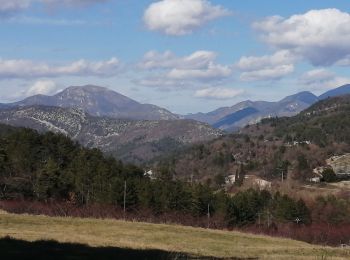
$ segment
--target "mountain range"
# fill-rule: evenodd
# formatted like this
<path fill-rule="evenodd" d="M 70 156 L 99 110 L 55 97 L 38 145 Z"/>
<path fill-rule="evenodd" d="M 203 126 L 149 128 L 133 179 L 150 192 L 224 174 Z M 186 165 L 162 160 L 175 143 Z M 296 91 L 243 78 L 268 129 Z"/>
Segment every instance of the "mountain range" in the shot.
<path fill-rule="evenodd" d="M 80 87 L 70 87 L 53 96 L 36 95 L 14 103 L 0 104 L 0 123 L 31 128 L 41 131 L 51 131 L 65 134 L 87 147 L 96 147 L 107 153 L 129 162 L 140 163 L 150 161 L 157 157 L 166 155 L 183 148 L 188 145 L 212 140 L 224 134 L 221 130 L 233 131 L 246 125 L 257 123 L 264 118 L 293 116 L 306 109 L 318 101 L 326 98 L 350 93 L 350 85 L 345 85 L 327 92 L 318 97 L 310 92 L 301 92 L 287 97 L 277 102 L 257 101 L 243 101 L 231 107 L 223 107 L 209 113 L 201 113 L 184 116 L 174 114 L 165 109 L 152 105 L 140 103 L 109 89 L 96 86 L 89 85 Z"/>
<path fill-rule="evenodd" d="M 221 131 L 213 128 L 206 124 L 192 120 L 160 120 L 156 121 L 144 120 L 142 121 L 138 120 L 116 119 L 108 117 L 101 117 L 92 116 L 83 110 L 75 108 L 66 108 L 43 106 L 27 106 L 23 107 L 17 107 L 0 110 L 0 123 L 15 126 L 25 127 L 34 129 L 40 132 L 50 131 L 66 135 L 88 148 L 99 148 L 104 152 L 124 161 L 136 163 L 140 164 L 146 161 L 149 161 L 160 155 L 165 155 L 190 144 L 212 140 L 222 135 Z"/>
<path fill-rule="evenodd" d="M 194 146 L 181 153 L 175 154 L 169 158 L 164 158 L 159 165 L 167 165 L 173 174 L 179 178 L 210 182 L 214 182 L 230 175 L 237 176 L 243 165 L 245 175 L 262 177 L 266 180 L 281 180 L 283 172 L 285 179 L 307 181 L 314 176 L 313 169 L 327 164 L 326 160 L 332 156 L 348 154 L 350 149 L 350 94 L 332 97 L 332 93 L 328 93 L 325 97 L 297 115 L 291 117 L 271 118 L 266 118 L 258 124 L 245 127 L 238 132 L 224 135 L 212 141 Z M 155 169 L 159 166 L 154 164 Z"/>
<path fill-rule="evenodd" d="M 2 104 L 0 107 L 20 107 L 36 105 L 50 106 L 66 108 L 78 108 L 83 110 L 93 116 L 105 116 L 113 118 L 120 118 L 140 120 L 170 120 L 179 119 L 179 116 L 174 114 L 167 110 L 151 104 L 142 104 L 107 88 L 90 85 L 85 86 L 77 86 L 69 87 L 53 96 L 39 95 L 29 97 L 21 101 L 9 104 Z"/>
<path fill-rule="evenodd" d="M 190 119 L 209 124 L 214 127 L 228 132 L 232 132 L 249 124 L 254 124 L 260 121 L 264 118 L 279 117 L 288 117 L 296 115 L 318 101 L 327 98 L 346 94 L 350 94 L 350 85 L 346 85 L 330 90 L 319 96 L 307 91 L 300 92 L 296 94 L 288 96 L 277 102 L 261 101 L 253 101 L 249 100 L 240 102 L 230 107 L 222 107 L 208 113 L 200 113 L 184 115 L 184 116 L 175 114 L 163 108 L 150 104 L 142 104 L 125 96 L 107 88 L 90 85 L 85 86 L 77 86 L 69 87 L 53 96 L 39 95 L 32 96 L 18 102 L 6 104 L 0 104 L 0 109 L 19 107 L 24 107 L 36 105 L 66 108 L 77 108 L 82 110 L 93 116 L 103 116 L 118 119 L 145 120 L 167 120 Z"/>
<path fill-rule="evenodd" d="M 254 124 L 260 121 L 264 118 L 279 117 L 289 117 L 297 114 L 306 109 L 316 102 L 327 98 L 346 94 L 350 94 L 350 85 L 345 85 L 326 92 L 318 97 L 311 92 L 305 91 L 289 96 L 288 96 L 281 100 L 276 102 L 258 101 L 251 101 L 249 100 L 241 102 L 230 107 L 222 107 L 208 113 L 199 113 L 186 115 L 185 118 L 207 123 L 217 128 L 231 132 L 250 124 Z"/>

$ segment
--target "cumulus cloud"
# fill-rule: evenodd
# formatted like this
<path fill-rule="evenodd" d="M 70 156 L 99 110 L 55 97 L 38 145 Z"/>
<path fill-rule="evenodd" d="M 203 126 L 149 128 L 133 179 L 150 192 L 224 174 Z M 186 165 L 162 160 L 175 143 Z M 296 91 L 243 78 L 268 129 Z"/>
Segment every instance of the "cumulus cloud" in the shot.
<path fill-rule="evenodd" d="M 301 79 L 303 83 L 308 85 L 313 84 L 316 82 L 318 83 L 326 81 L 330 81 L 329 80 L 334 78 L 334 73 L 323 68 L 319 69 L 311 70 L 302 75 Z"/>
<path fill-rule="evenodd" d="M 31 85 L 27 91 L 25 91 L 25 96 L 31 96 L 39 94 L 48 95 L 54 94 L 57 92 L 58 88 L 55 82 L 48 80 L 38 80 L 40 81 L 36 81 L 32 86 Z"/>
<path fill-rule="evenodd" d="M 329 66 L 343 59 L 350 54 L 350 14 L 336 9 L 324 9 L 320 10 L 312 10 L 303 14 L 294 15 L 288 18 L 277 16 L 268 17 L 261 21 L 254 24 L 253 27 L 261 33 L 262 39 L 270 45 L 278 49 L 288 50 L 300 56 L 309 61 L 314 65 L 321 66 Z"/>
<path fill-rule="evenodd" d="M 194 96 L 199 98 L 214 99 L 231 99 L 238 96 L 243 94 L 244 92 L 243 90 L 239 89 L 238 90 L 227 88 L 204 88 L 206 89 L 201 89 L 196 91 Z"/>
<path fill-rule="evenodd" d="M 286 50 L 282 50 L 277 52 L 272 55 L 256 56 L 243 56 L 236 65 L 237 68 L 242 71 L 240 78 L 244 81 L 271 80 L 276 80 L 288 75 L 294 71 L 294 62 L 296 61 L 296 57 Z"/>
<path fill-rule="evenodd" d="M 282 65 L 272 68 L 267 68 L 259 70 L 247 72 L 243 72 L 240 77 L 242 81 L 256 81 L 271 80 L 275 80 L 280 79 L 287 75 L 291 74 L 294 70 L 294 65 Z"/>
<path fill-rule="evenodd" d="M 121 68 L 121 62 L 116 58 L 111 58 L 110 60 L 104 61 L 92 62 L 84 60 L 79 60 L 68 64 L 60 65 L 53 65 L 42 62 L 37 62 L 29 60 L 6 60 L 0 59 L 0 79 L 21 78 L 30 78 L 49 77 L 72 76 L 94 76 L 105 77 L 114 76 L 118 73 Z"/>
<path fill-rule="evenodd" d="M 61 90 L 57 84 L 53 81 L 49 80 L 41 79 L 39 80 L 28 83 L 27 79 L 25 84 L 21 84 L 15 83 L 15 85 L 11 88 L 10 92 L 5 90 L 2 94 L 2 99 L 7 102 L 14 102 L 20 100 L 29 96 L 32 96 L 40 94 L 45 95 L 53 95 L 57 93 Z"/>
<path fill-rule="evenodd" d="M 165 34 L 178 36 L 192 33 L 194 29 L 198 28 L 207 22 L 224 16 L 230 15 L 230 12 L 221 6 L 217 5 L 212 5 L 208 0 L 163 0 L 151 4 L 145 11 L 143 19 L 146 26 L 149 30 L 155 31 L 159 31 Z"/>
<path fill-rule="evenodd" d="M 142 60 L 138 65 L 138 67 L 154 74 L 138 81 L 140 84 L 148 86 L 172 86 L 193 85 L 193 82 L 198 81 L 204 82 L 209 82 L 221 80 L 231 76 L 233 72 L 232 66 L 223 65 L 216 63 L 217 54 L 213 52 L 200 50 L 202 51 L 197 51 L 187 56 L 179 57 L 169 51 L 162 53 L 151 51 L 145 54 Z"/>
<path fill-rule="evenodd" d="M 139 64 L 140 67 L 146 69 L 162 69 L 173 68 L 175 67 L 179 69 L 199 69 L 207 67 L 208 65 L 216 59 L 217 55 L 215 52 L 201 50 L 195 52 L 188 56 L 182 57 L 178 57 L 170 51 L 165 51 L 164 53 L 160 53 L 155 51 L 150 51 L 145 54 L 142 60 Z"/>
<path fill-rule="evenodd" d="M 335 88 L 336 87 L 350 83 L 350 78 L 339 76 L 332 72 L 323 68 L 319 69 L 311 70 L 302 75 L 299 80 L 301 84 L 302 84 L 308 88 L 308 89 L 316 91 L 322 91 Z"/>
<path fill-rule="evenodd" d="M 179 69 L 177 68 L 173 69 L 169 72 L 168 72 L 166 76 L 171 79 L 184 80 L 213 80 L 220 79 L 228 77 L 232 74 L 232 69 L 228 66 L 218 64 L 210 63 L 209 63 L 207 67 L 202 69 Z"/>
<path fill-rule="evenodd" d="M 291 64 L 293 64 L 296 58 L 288 51 L 278 51 L 272 55 L 256 56 L 243 56 L 237 64 L 237 67 L 242 70 L 246 71 L 250 71 L 259 70 L 268 67 L 274 67 L 282 65 Z"/>

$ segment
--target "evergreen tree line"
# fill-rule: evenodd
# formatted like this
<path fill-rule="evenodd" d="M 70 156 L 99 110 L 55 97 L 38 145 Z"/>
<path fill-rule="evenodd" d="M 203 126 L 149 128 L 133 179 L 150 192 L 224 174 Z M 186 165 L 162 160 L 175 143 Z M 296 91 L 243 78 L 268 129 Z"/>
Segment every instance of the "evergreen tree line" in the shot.
<path fill-rule="evenodd" d="M 224 192 L 215 190 L 208 185 L 200 184 L 193 184 L 181 181 L 175 181 L 170 178 L 164 178 L 165 174 L 154 180 L 145 176 L 142 169 L 133 165 L 127 165 L 111 157 L 106 157 L 98 149 L 87 149 L 72 141 L 64 135 L 49 133 L 41 134 L 32 130 L 20 128 L 12 129 L 0 125 L 0 200 L 12 200 L 25 199 L 41 201 L 65 201 L 78 205 L 88 205 L 93 203 L 114 205 L 127 210 L 147 210 L 156 215 L 171 212 L 190 214 L 197 217 L 214 216 L 219 216 L 224 219 L 228 226 L 240 226 L 264 221 L 295 222 L 307 224 L 311 222 L 310 213 L 304 202 L 295 200 L 285 195 L 271 193 L 267 191 L 257 191 L 252 189 L 238 193 L 231 197 Z"/>
<path fill-rule="evenodd" d="M 321 147 L 326 147 L 335 142 L 340 143 L 350 144 L 350 137 L 349 133 L 350 127 L 350 118 L 349 114 L 350 108 L 350 95 L 332 98 L 331 98 L 318 102 L 303 112 L 293 117 L 271 118 L 263 119 L 261 125 L 268 124 L 274 127 L 274 133 L 277 137 L 284 138 L 285 142 L 300 141 L 309 141 Z"/>

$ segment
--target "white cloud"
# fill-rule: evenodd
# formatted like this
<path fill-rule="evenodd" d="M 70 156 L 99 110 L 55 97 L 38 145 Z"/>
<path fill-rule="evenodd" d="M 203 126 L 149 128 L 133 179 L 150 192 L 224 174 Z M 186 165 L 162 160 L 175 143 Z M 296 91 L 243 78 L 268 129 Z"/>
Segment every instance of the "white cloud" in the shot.
<path fill-rule="evenodd" d="M 207 67 L 208 65 L 216 59 L 217 55 L 215 52 L 201 50 L 195 52 L 188 56 L 181 57 L 177 57 L 175 54 L 170 51 L 165 51 L 164 53 L 160 53 L 156 51 L 150 51 L 145 54 L 142 61 L 139 64 L 140 67 L 146 69 L 158 69 L 175 68 L 173 67 L 184 69 L 190 68 L 191 69 L 199 69 Z"/>
<path fill-rule="evenodd" d="M 212 5 L 209 1 L 205 0 L 163 0 L 151 4 L 144 13 L 144 17 L 143 19 L 146 26 L 149 30 L 155 31 L 159 31 L 168 35 L 174 35 L 178 36 L 192 33 L 194 29 L 198 28 L 207 22 L 224 16 L 230 15 L 230 12 L 221 6 L 215 5 L 217 6 Z"/>
<path fill-rule="evenodd" d="M 262 39 L 275 48 L 285 50 L 289 50 L 295 54 L 300 56 L 309 61 L 314 65 L 321 66 L 329 66 L 344 58 L 350 54 L 350 14 L 336 9 L 323 9 L 321 10 L 312 10 L 303 14 L 294 15 L 288 18 L 284 18 L 279 16 L 275 16 L 269 17 L 260 22 L 254 24 L 253 27 L 262 33 Z"/>
<path fill-rule="evenodd" d="M 235 66 L 242 71 L 240 78 L 244 81 L 272 80 L 276 80 L 288 75 L 294 71 L 294 63 L 297 58 L 288 51 L 283 50 L 277 52 L 272 55 L 258 56 L 243 56 Z"/>
<path fill-rule="evenodd" d="M 232 74 L 232 69 L 228 66 L 211 63 L 209 63 L 207 67 L 203 69 L 180 69 L 176 68 L 171 70 L 166 76 L 167 77 L 171 79 L 182 80 L 217 80 L 228 77 Z"/>
<path fill-rule="evenodd" d="M 49 77 L 72 76 L 94 76 L 105 77 L 114 76 L 118 73 L 121 68 L 121 62 L 116 58 L 111 58 L 110 60 L 104 61 L 92 62 L 84 60 L 80 60 L 73 62 L 69 64 L 61 65 L 50 65 L 46 63 L 42 62 L 37 62 L 29 60 L 6 60 L 0 59 L 0 79 L 19 78 L 30 78 Z"/>
<path fill-rule="evenodd" d="M 0 16 L 5 16 L 13 14 L 23 10 L 29 7 L 30 5 L 31 0 L 0 0 Z"/>
<path fill-rule="evenodd" d="M 350 54 L 346 56 L 342 59 L 337 62 L 336 65 L 341 66 L 350 66 Z"/>
<path fill-rule="evenodd" d="M 142 60 L 138 65 L 138 67 L 143 69 L 152 74 L 143 79 L 138 81 L 141 85 L 152 86 L 166 87 L 175 86 L 175 87 L 182 86 L 191 86 L 195 85 L 194 82 L 210 82 L 222 80 L 231 76 L 233 72 L 232 66 L 223 65 L 216 63 L 217 54 L 213 52 L 201 50 L 202 51 L 197 51 L 187 56 L 179 57 L 169 51 L 162 53 L 151 51 L 145 54 Z"/>
<path fill-rule="evenodd" d="M 3 90 L 1 97 L 3 101 L 8 102 L 14 102 L 30 96 L 41 94 L 44 95 L 52 95 L 57 93 L 61 90 L 57 84 L 53 81 L 49 80 L 44 80 L 40 80 L 34 81 L 28 83 L 27 79 L 25 83 L 18 80 L 10 82 L 8 82 L 9 86 L 13 86 Z"/>
<path fill-rule="evenodd" d="M 289 51 L 282 51 L 284 50 L 276 52 L 272 55 L 256 56 L 243 56 L 237 64 L 238 68 L 244 71 L 251 71 L 263 69 L 267 67 L 274 67 L 282 65 L 291 64 L 293 64 L 296 59 Z"/>
<path fill-rule="evenodd" d="M 243 94 L 245 92 L 242 90 L 238 90 L 227 88 L 207 88 L 205 89 L 197 90 L 194 96 L 199 98 L 216 99 L 231 99 L 238 96 Z"/>
<path fill-rule="evenodd" d="M 175 80 L 165 78 L 162 74 L 162 76 L 149 76 L 141 79 L 137 79 L 133 80 L 134 83 L 138 85 L 142 85 L 142 86 L 158 88 L 160 90 L 167 90 L 177 88 L 177 89 L 184 88 L 192 88 L 194 84 L 190 82 Z"/>
<path fill-rule="evenodd" d="M 92 4 L 105 2 L 109 0 L 0 0 L 0 16 L 7 16 L 12 15 L 19 12 L 27 9 L 32 5 L 36 3 L 42 4 L 48 7 L 60 7 L 58 6 L 67 7 L 71 7 L 84 6 Z"/>
<path fill-rule="evenodd" d="M 58 88 L 55 82 L 47 80 L 38 80 L 40 81 L 36 81 L 26 92 L 25 90 L 25 96 L 31 96 L 39 94 L 48 95 L 54 94 L 57 92 Z"/>
<path fill-rule="evenodd" d="M 294 71 L 294 65 L 283 65 L 272 68 L 268 68 L 254 71 L 247 72 L 243 72 L 240 77 L 242 81 L 256 81 L 271 80 L 275 80 L 280 79 L 290 74 Z"/>
<path fill-rule="evenodd" d="M 323 68 L 319 69 L 311 70 L 302 75 L 301 79 L 303 82 L 303 83 L 308 85 L 313 84 L 316 82 L 319 83 L 325 81 L 327 81 L 334 78 L 335 74 L 334 73 Z"/>
<path fill-rule="evenodd" d="M 302 75 L 299 80 L 301 84 L 302 84 L 307 88 L 314 91 L 322 91 L 335 88 L 350 83 L 350 78 L 339 76 L 334 73 L 323 68 L 319 69 L 311 70 Z"/>

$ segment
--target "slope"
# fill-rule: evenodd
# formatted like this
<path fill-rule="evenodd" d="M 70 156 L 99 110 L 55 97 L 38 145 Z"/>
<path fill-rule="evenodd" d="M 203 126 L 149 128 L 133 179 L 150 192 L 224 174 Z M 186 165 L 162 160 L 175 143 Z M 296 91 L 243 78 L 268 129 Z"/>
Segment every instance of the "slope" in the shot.
<path fill-rule="evenodd" d="M 73 108 L 68 109 L 64 108 L 39 106 L 33 106 L 31 107 L 21 107 L 4 110 L 0 110 L 0 122 L 9 125 L 25 127 L 35 129 L 41 132 L 48 131 L 64 134 L 77 141 L 86 147 L 93 148 L 95 147 L 100 149 L 104 152 L 116 156 L 125 161 L 139 163 L 143 163 L 163 154 L 167 154 L 187 145 L 213 139 L 221 135 L 221 132 L 205 124 L 190 120 L 176 120 L 142 121 L 115 119 L 104 117 L 94 117 L 81 110 Z"/>
<path fill-rule="evenodd" d="M 222 179 L 216 176 L 235 175 L 243 165 L 246 175 L 256 175 L 269 180 L 281 180 L 282 172 L 285 178 L 305 181 L 312 177 L 314 168 L 325 165 L 325 160 L 334 155 L 346 154 L 350 149 L 350 96 L 341 96 L 320 101 L 294 117 L 288 117 L 264 119 L 261 123 L 245 127 L 235 134 L 227 135 L 200 145 L 196 145 L 182 153 L 163 160 L 159 165 L 166 165 L 170 171 L 181 178 L 213 182 Z"/>
<path fill-rule="evenodd" d="M 36 105 L 53 106 L 65 108 L 79 108 L 92 115 L 97 116 L 106 116 L 114 118 L 123 118 L 139 120 L 171 120 L 180 118 L 167 110 L 150 104 L 141 104 L 136 101 L 109 89 L 102 87 L 90 85 L 85 86 L 78 86 L 70 87 L 53 96 L 37 95 L 29 97 L 21 101 L 4 105 L 11 106 L 21 106 L 19 107 Z"/>
<path fill-rule="evenodd" d="M 337 88 L 330 90 L 319 96 L 319 98 L 320 100 L 325 99 L 329 97 L 334 97 L 343 95 L 350 94 L 350 84 L 348 84 Z"/>
<path fill-rule="evenodd" d="M 186 118 L 188 118 L 208 123 L 218 128 L 229 131 L 235 130 L 249 124 L 257 124 L 261 119 L 278 116 L 292 116 L 307 108 L 318 100 L 316 96 L 310 92 L 305 91 L 287 97 L 277 102 L 257 101 L 250 101 L 250 100 L 241 102 L 231 107 L 224 107 L 208 113 L 206 114 L 202 113 L 187 115 Z M 230 118 L 235 118 L 235 120 L 230 120 Z M 247 114 L 246 111 L 252 111 Z"/>
<path fill-rule="evenodd" d="M 236 232 L 220 231 L 169 225 L 163 225 L 107 220 L 68 218 L 55 218 L 42 216 L 20 215 L 15 215 L 2 212 L 0 216 L 0 237 L 10 236 L 14 238 L 30 241 L 44 240 L 54 240 L 66 243 L 79 243 L 88 245 L 92 247 L 108 247 L 149 250 L 157 249 L 174 253 L 181 253 L 203 257 L 222 257 L 241 258 L 278 259 L 282 258 L 291 259 L 310 259 L 330 257 L 334 259 L 347 259 L 350 255 L 349 250 L 315 246 L 306 243 L 291 240 L 252 235 Z"/>

